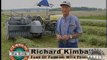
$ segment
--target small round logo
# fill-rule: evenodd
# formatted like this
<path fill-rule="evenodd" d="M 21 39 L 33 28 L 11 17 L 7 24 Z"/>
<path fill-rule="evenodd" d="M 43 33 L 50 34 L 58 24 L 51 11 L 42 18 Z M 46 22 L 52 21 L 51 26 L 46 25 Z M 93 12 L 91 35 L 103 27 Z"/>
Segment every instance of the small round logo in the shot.
<path fill-rule="evenodd" d="M 19 43 L 13 45 L 12 46 L 9 51 L 10 60 L 27 60 L 29 56 L 30 52 L 29 54 L 29 50 L 27 46 L 23 44 Z"/>

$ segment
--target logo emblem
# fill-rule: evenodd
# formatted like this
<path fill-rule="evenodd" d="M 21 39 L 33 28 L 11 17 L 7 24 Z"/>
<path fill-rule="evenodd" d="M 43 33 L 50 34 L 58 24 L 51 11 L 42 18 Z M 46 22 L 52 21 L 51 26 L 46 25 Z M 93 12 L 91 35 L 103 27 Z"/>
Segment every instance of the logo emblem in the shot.
<path fill-rule="evenodd" d="M 29 54 L 29 50 L 27 46 L 23 44 L 19 43 L 13 45 L 12 46 L 9 51 L 10 60 L 27 60 L 29 56 L 30 52 Z"/>
<path fill-rule="evenodd" d="M 104 52 L 100 49 L 90 49 L 88 58 L 90 59 L 88 60 L 104 60 L 104 56 L 105 56 Z"/>

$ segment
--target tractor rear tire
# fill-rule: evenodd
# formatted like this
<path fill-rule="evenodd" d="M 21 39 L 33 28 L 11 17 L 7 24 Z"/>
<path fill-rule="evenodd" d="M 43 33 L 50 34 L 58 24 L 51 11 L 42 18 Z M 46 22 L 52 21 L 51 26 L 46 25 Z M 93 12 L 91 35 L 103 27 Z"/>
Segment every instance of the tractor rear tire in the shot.
<path fill-rule="evenodd" d="M 41 38 L 42 37 L 42 33 L 34 33 L 31 35 L 35 38 Z"/>

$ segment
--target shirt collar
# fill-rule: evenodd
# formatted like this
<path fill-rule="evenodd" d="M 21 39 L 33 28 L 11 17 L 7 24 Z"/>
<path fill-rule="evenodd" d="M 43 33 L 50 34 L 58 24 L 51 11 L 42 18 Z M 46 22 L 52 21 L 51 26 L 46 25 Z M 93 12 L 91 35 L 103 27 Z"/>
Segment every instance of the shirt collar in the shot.
<path fill-rule="evenodd" d="M 71 15 L 69 15 L 65 18 L 68 20 L 69 19 Z M 64 16 L 61 18 L 65 19 Z"/>

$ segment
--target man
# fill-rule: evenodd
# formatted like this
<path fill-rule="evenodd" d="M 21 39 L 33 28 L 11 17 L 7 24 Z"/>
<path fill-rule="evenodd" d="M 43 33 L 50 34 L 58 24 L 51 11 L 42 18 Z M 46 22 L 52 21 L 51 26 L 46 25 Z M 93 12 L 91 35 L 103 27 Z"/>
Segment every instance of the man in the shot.
<path fill-rule="evenodd" d="M 82 34 L 82 30 L 78 19 L 76 16 L 70 15 L 70 11 L 71 7 L 70 2 L 66 1 L 62 1 L 64 2 L 61 4 L 60 4 L 63 15 L 63 17 L 62 17 L 57 21 L 56 34 L 56 39 L 58 40 L 59 48 L 77 48 L 78 46 L 78 37 Z"/>

